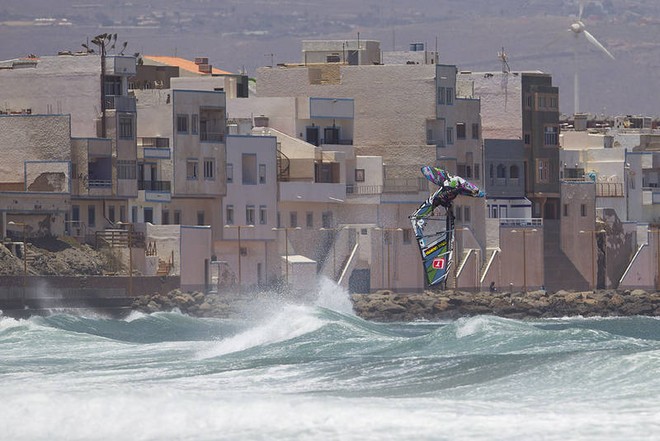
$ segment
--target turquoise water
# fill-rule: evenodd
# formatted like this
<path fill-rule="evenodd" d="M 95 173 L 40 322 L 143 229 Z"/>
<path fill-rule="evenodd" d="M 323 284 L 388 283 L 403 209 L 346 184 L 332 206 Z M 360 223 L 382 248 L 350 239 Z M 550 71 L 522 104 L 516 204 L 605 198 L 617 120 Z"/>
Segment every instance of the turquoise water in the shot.
<path fill-rule="evenodd" d="M 175 313 L 137 314 L 123 320 L 56 314 L 24 320 L 0 318 L 0 440 L 627 440 L 660 440 L 660 319 L 642 317 L 519 321 L 484 316 L 441 322 L 379 324 L 365 321 L 351 314 L 347 294 L 326 284 L 314 305 L 266 304 L 253 306 L 239 319 L 197 319 Z"/>

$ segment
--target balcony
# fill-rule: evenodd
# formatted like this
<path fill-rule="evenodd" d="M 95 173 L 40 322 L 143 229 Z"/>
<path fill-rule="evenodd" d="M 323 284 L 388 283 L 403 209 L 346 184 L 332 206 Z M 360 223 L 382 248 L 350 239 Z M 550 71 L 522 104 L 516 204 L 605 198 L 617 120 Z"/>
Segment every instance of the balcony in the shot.
<path fill-rule="evenodd" d="M 222 132 L 213 132 L 203 131 L 199 133 L 200 141 L 204 142 L 208 142 L 223 143 L 224 141 L 225 134 Z"/>
<path fill-rule="evenodd" d="M 110 110 L 114 110 L 124 112 L 136 112 L 136 101 L 135 97 L 129 96 L 109 95 L 105 95 L 105 105 L 106 109 Z"/>
<path fill-rule="evenodd" d="M 543 218 L 500 218 L 499 220 L 500 226 L 515 227 L 525 227 L 529 226 L 534 227 L 543 227 Z"/>
<path fill-rule="evenodd" d="M 142 180 L 137 181 L 139 191 L 144 191 L 144 200 L 148 202 L 171 202 L 171 181 L 162 181 Z"/>
<path fill-rule="evenodd" d="M 171 192 L 171 181 L 146 180 L 142 180 L 138 182 L 138 190 L 150 191 L 159 192 Z"/>

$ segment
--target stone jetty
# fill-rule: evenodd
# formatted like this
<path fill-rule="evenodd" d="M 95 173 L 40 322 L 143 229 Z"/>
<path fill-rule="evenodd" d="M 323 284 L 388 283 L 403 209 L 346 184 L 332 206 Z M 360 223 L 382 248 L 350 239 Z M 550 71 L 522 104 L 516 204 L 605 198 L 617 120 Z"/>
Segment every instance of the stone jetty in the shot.
<path fill-rule="evenodd" d="M 660 316 L 660 292 L 649 292 L 638 290 L 603 290 L 579 292 L 562 290 L 552 293 L 542 290 L 526 292 L 492 292 L 428 291 L 421 293 L 397 293 L 385 290 L 367 294 L 351 294 L 355 314 L 367 320 L 385 322 L 400 321 L 452 319 L 466 316 L 489 315 L 518 319 L 525 319 L 580 316 L 586 317 L 599 316 L 603 317 L 644 315 L 649 316 Z M 149 313 L 159 311 L 177 310 L 190 315 L 200 317 L 231 317 L 240 314 L 248 303 L 257 301 L 252 297 L 241 297 L 234 295 L 191 293 L 174 290 L 168 293 L 139 296 L 133 303 L 133 309 Z"/>

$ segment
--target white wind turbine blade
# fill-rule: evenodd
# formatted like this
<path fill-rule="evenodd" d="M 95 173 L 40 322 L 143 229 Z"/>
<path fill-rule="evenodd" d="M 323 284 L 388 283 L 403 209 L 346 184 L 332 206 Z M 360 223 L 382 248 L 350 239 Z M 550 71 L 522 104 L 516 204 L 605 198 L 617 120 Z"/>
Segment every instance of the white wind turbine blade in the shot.
<path fill-rule="evenodd" d="M 597 47 L 607 55 L 614 61 L 615 57 L 591 34 L 586 30 L 583 30 L 583 32 L 588 41 Z"/>
<path fill-rule="evenodd" d="M 579 3 L 579 9 L 578 20 L 579 22 L 582 18 L 583 13 L 584 9 L 584 0 L 580 0 Z"/>

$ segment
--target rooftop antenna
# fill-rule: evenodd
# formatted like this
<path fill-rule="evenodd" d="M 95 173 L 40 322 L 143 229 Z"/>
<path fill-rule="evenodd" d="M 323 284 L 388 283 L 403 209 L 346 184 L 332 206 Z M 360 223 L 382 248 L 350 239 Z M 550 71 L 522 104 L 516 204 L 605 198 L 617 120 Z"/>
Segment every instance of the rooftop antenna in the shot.
<path fill-rule="evenodd" d="M 505 51 L 503 46 L 502 50 L 498 52 L 498 58 L 502 63 L 502 72 L 505 73 L 510 73 L 510 67 L 508 63 L 508 56 Z"/>

